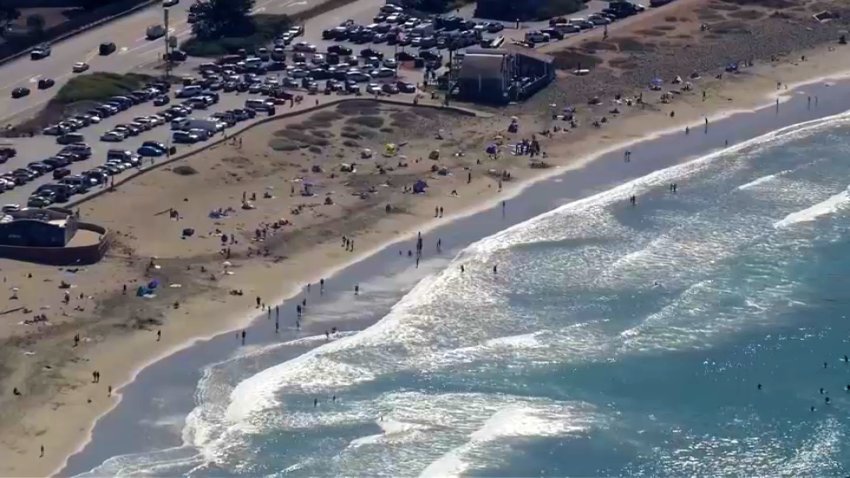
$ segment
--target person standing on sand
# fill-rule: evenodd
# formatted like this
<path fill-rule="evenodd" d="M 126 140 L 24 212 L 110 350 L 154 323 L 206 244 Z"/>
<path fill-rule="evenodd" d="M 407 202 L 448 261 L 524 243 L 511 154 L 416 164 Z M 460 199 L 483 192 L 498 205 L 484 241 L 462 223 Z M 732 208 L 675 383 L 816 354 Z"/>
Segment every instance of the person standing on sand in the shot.
<path fill-rule="evenodd" d="M 279 319 L 276 318 L 275 321 L 275 334 L 279 334 L 279 330 L 280 326 L 279 323 Z"/>
<path fill-rule="evenodd" d="M 354 290 L 355 297 L 357 295 L 359 295 L 359 285 L 355 285 Z"/>
<path fill-rule="evenodd" d="M 261 299 L 258 295 L 258 297 L 256 297 L 256 308 L 259 308 L 261 304 Z"/>
<path fill-rule="evenodd" d="M 325 281 L 323 277 L 321 280 L 320 278 L 320 295 L 323 294 L 324 290 L 324 285 Z"/>
<path fill-rule="evenodd" d="M 241 341 L 242 345 L 245 345 L 246 339 L 246 331 L 244 330 L 242 330 L 241 335 Z"/>
<path fill-rule="evenodd" d="M 497 265 L 493 265 L 493 273 L 496 274 L 497 274 Z"/>
<path fill-rule="evenodd" d="M 45 454 L 45 450 L 44 445 L 41 445 L 40 448 L 40 458 L 43 458 Z"/>

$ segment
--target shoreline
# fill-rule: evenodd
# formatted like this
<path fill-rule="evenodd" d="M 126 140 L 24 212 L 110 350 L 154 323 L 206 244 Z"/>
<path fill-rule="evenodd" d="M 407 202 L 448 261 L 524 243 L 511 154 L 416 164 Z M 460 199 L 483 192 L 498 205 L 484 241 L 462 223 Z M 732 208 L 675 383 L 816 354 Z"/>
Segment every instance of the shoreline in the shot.
<path fill-rule="evenodd" d="M 685 125 L 697 123 L 692 119 L 681 119 L 674 125 L 656 130 L 642 137 L 622 141 L 611 145 L 601 146 L 598 150 L 579 156 L 571 162 L 511 185 L 505 189 L 501 197 L 491 197 L 472 205 L 465 210 L 452 213 L 445 217 L 445 221 L 428 221 L 420 230 L 425 233 L 491 209 L 502 200 L 513 199 L 530 190 L 531 186 L 539 184 L 584 168 L 615 152 L 633 146 L 652 142 L 682 130 Z M 176 346 L 169 352 L 134 370 L 131 379 L 117 389 L 122 398 L 117 401 L 95 421 L 89 429 L 85 442 L 79 444 L 78 451 L 70 455 L 77 455 L 80 450 L 85 451 L 89 444 L 95 442 L 97 426 L 108 413 L 116 408 L 125 399 L 121 389 L 133 383 L 144 370 L 152 365 L 165 361 L 177 354 L 183 352 L 202 342 L 211 341 L 237 329 L 249 322 L 252 327 L 259 322 L 256 315 L 251 315 L 250 310 L 231 321 L 232 327 L 225 332 L 213 333 L 187 340 Z M 404 234 L 393 236 L 379 246 L 370 249 L 317 275 L 321 277 L 334 276 L 380 252 L 415 235 L 415 231 L 408 231 Z M 768 90 L 761 93 L 758 103 L 749 108 L 742 108 L 737 105 L 732 109 L 719 109 L 710 117 L 713 122 L 733 119 L 737 115 L 757 113 L 771 107 L 771 103 L 762 102 L 774 96 L 773 92 Z M 791 101 L 795 92 L 802 88 L 829 80 L 847 79 L 849 72 L 845 68 L 839 73 L 832 73 L 798 81 L 791 87 L 778 93 L 786 93 Z M 288 301 L 302 290 L 295 284 L 279 297 L 275 297 L 275 303 Z M 58 467 L 54 474 L 65 469 L 71 456 L 65 458 L 65 465 Z M 725 148 L 714 146 L 701 154 L 707 154 Z M 796 121 L 784 125 L 787 127 L 801 122 Z M 689 158 L 685 157 L 678 162 L 685 162 Z M 730 147 L 736 147 L 734 142 Z"/>

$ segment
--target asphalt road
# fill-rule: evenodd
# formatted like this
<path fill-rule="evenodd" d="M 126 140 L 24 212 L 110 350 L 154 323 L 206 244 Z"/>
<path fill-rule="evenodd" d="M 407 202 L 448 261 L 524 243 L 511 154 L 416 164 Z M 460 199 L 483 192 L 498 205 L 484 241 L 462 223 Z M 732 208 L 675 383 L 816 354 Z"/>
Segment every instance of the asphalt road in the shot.
<path fill-rule="evenodd" d="M 35 61 L 26 56 L 0 66 L 0 118 L 5 121 L 41 106 L 47 102 L 64 83 L 73 76 L 72 67 L 75 62 L 88 62 L 92 68 L 88 72 L 103 71 L 126 73 L 155 61 L 164 51 L 164 38 L 150 41 L 145 38 L 147 26 L 163 23 L 163 8 L 160 3 L 149 7 L 53 45 L 51 57 Z M 256 0 L 254 13 L 297 13 L 324 1 L 322 0 Z M 183 0 L 176 6 L 170 8 L 169 33 L 182 41 L 191 34 L 191 25 L 187 23 L 187 13 L 192 0 Z M 109 56 L 98 56 L 99 43 L 113 41 L 118 50 Z M 40 78 L 53 78 L 57 84 L 49 90 L 39 91 L 35 85 Z M 25 98 L 11 99 L 11 92 L 15 87 L 29 87 L 32 93 Z"/>

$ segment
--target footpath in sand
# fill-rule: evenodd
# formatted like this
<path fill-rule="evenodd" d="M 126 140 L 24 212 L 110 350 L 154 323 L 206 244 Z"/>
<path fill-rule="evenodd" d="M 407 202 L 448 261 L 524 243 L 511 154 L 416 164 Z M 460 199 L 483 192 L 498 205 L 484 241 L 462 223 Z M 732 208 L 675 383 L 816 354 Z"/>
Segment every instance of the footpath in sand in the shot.
<path fill-rule="evenodd" d="M 589 160 L 594 153 L 666 130 L 697 126 L 723 112 L 768 104 L 790 84 L 850 71 L 849 47 L 837 43 L 842 22 L 816 23 L 811 10 L 831 3 L 684 0 L 631 19 L 607 38 L 590 38 L 547 47 L 561 69 L 557 82 L 525 104 L 491 111 L 492 117 L 472 117 L 430 108 L 389 105 L 360 100 L 252 128 L 236 139 L 144 175 L 80 206 L 82 217 L 117 231 L 117 241 L 102 263 L 81 268 L 57 268 L 5 261 L 0 267 L 5 293 L 0 310 L 19 309 L 0 316 L 0 474 L 5 476 L 46 475 L 56 470 L 87 438 L 95 420 L 117 402 L 121 388 L 140 367 L 194 340 L 241 327 L 297 287 L 330 275 L 331 271 L 390 241 L 495 201 L 506 200 L 519 185 Z M 534 157 L 556 167 L 535 170 L 528 155 L 513 155 L 511 145 L 535 135 L 547 157 Z M 550 115 L 568 105 L 576 108 L 575 127 Z M 700 74 L 688 90 L 670 81 L 679 74 L 686 82 L 693 71 Z M 569 73 L 579 62 L 593 71 L 578 78 Z M 139 297 L 135 291 L 155 280 L 158 285 L 152 293 Z M 71 302 L 64 304 L 61 281 L 71 284 Z M 429 184 L 423 195 L 410 192 L 418 179 Z M 725 65 L 740 60 L 741 73 L 725 73 Z M 664 81 L 660 91 L 646 88 L 656 75 Z M 512 115 L 521 126 L 515 135 L 506 131 Z M 35 314 L 46 314 L 48 322 L 23 324 Z M 501 141 L 499 154 L 487 155 L 486 146 Z M 396 153 L 384 156 L 386 142 L 398 145 Z M 343 237 L 353 240 L 353 251 L 343 246 Z M 372 157 L 361 157 L 364 148 L 372 150 Z"/>

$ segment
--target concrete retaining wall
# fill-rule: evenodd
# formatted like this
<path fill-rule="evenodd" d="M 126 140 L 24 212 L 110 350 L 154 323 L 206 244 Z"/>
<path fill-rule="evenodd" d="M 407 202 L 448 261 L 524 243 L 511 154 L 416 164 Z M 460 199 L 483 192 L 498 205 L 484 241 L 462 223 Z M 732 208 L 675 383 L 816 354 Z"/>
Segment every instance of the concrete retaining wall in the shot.
<path fill-rule="evenodd" d="M 108 249 L 112 239 L 112 233 L 103 227 L 89 223 L 80 222 L 77 226 L 79 230 L 91 231 L 101 235 L 101 240 L 95 244 L 73 247 L 40 247 L 0 246 L 0 257 L 15 260 L 58 266 L 93 264 L 101 260 Z"/>

